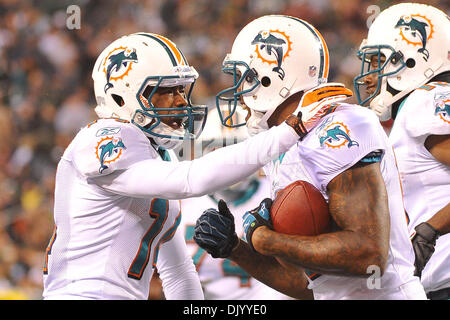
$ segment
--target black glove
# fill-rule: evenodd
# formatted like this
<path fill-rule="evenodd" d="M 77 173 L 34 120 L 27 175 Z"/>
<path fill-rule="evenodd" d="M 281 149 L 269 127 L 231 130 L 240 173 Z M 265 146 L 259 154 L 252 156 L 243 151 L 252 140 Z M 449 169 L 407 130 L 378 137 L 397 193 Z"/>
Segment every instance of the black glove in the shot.
<path fill-rule="evenodd" d="M 262 201 L 258 207 L 252 210 L 246 212 L 243 217 L 243 226 L 244 230 L 245 238 L 252 250 L 256 252 L 255 248 L 254 248 L 251 240 L 253 233 L 258 227 L 262 226 L 266 226 L 273 230 L 272 222 L 270 216 L 270 209 L 273 201 L 269 198 L 267 198 Z"/>
<path fill-rule="evenodd" d="M 424 222 L 416 226 L 415 229 L 416 232 L 412 239 L 412 243 L 415 255 L 415 270 L 414 275 L 420 277 L 425 266 L 431 257 L 435 250 L 436 241 L 439 236 L 439 232 L 429 224 Z"/>
<path fill-rule="evenodd" d="M 239 240 L 235 231 L 234 217 L 229 210 L 225 201 L 220 200 L 218 204 L 218 211 L 212 208 L 205 210 L 202 215 L 198 219 L 194 231 L 194 240 L 199 246 L 207 251 L 214 258 L 227 258 L 231 253 L 233 249 L 237 244 Z"/>
<path fill-rule="evenodd" d="M 300 110 L 297 115 L 298 116 L 292 115 L 290 115 L 285 121 L 288 125 L 292 127 L 299 136 L 301 141 L 307 134 L 308 132 L 302 120 L 302 113 Z"/>

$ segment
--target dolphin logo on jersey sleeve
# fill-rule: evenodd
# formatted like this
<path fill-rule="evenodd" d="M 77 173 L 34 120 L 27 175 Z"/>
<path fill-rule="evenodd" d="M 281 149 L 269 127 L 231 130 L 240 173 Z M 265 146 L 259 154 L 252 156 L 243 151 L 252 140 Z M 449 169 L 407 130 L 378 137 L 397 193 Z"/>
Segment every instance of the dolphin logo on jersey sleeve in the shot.
<path fill-rule="evenodd" d="M 435 111 L 435 115 L 439 114 L 450 115 L 450 102 L 448 103 L 446 103 L 442 102 L 442 103 L 436 106 Z"/>
<path fill-rule="evenodd" d="M 342 123 L 332 123 L 328 126 L 327 126 L 319 136 L 319 139 L 321 147 L 325 145 L 332 148 L 339 148 L 346 144 L 348 148 L 355 146 L 359 146 L 358 142 L 350 138 L 349 131 L 346 125 Z"/>
<path fill-rule="evenodd" d="M 106 137 L 106 138 L 100 140 L 97 146 L 96 151 L 97 158 L 100 162 L 99 173 L 104 173 L 102 172 L 109 167 L 106 165 L 119 159 L 122 154 L 122 150 L 126 149 L 126 148 L 121 138 Z"/>
<path fill-rule="evenodd" d="M 440 117 L 443 120 L 448 123 L 450 123 L 450 92 L 444 92 L 446 93 L 436 94 L 434 98 L 435 101 L 434 106 L 435 107 L 434 112 L 435 115 Z"/>

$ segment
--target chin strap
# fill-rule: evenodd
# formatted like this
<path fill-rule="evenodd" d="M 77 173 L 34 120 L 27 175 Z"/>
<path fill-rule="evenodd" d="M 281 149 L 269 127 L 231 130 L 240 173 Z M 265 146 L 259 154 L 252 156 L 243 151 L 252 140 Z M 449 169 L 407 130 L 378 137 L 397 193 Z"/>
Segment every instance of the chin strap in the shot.
<path fill-rule="evenodd" d="M 373 98 L 368 108 L 375 112 L 381 122 L 387 121 L 392 118 L 392 105 L 396 102 L 403 98 L 416 89 L 427 82 L 430 79 L 427 79 L 419 85 L 414 85 L 394 95 L 387 91 L 387 83 L 386 79 L 383 79 L 382 86 L 380 90 L 380 94 Z"/>
<path fill-rule="evenodd" d="M 374 98 L 372 100 L 369 105 L 369 109 L 371 109 L 378 117 L 380 121 L 388 121 L 391 117 L 392 103 L 394 103 L 393 95 L 387 90 L 387 82 L 385 78 L 383 78 L 381 86 L 380 93 Z M 402 95 L 402 92 L 398 93 Z"/>
<path fill-rule="evenodd" d="M 425 84 L 433 78 L 436 74 L 443 63 L 442 59 L 437 59 L 436 63 L 432 66 L 423 72 L 424 77 L 423 81 L 413 84 L 409 87 L 394 95 L 391 94 L 387 89 L 387 80 L 385 76 L 383 78 L 380 90 L 380 94 L 373 98 L 370 103 L 369 108 L 374 111 L 381 121 L 386 121 L 392 118 L 392 105 L 396 102 L 403 98 L 414 90 Z"/>

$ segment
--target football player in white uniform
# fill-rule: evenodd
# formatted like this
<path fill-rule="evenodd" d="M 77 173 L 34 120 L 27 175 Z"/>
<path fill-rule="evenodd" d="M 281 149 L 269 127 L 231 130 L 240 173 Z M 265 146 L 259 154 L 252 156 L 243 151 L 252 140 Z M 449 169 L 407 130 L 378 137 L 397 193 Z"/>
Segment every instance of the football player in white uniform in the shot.
<path fill-rule="evenodd" d="M 99 55 L 92 72 L 97 103 L 96 111 L 100 119 L 82 128 L 65 151 L 58 165 L 56 177 L 54 216 L 55 230 L 46 251 L 43 298 L 48 299 L 147 299 L 154 266 L 159 272 L 167 299 L 202 299 L 203 295 L 198 277 L 191 258 L 187 252 L 183 234 L 176 231 L 181 219 L 179 199 L 203 195 L 236 183 L 255 172 L 263 165 L 291 147 L 305 132 L 298 117 L 292 116 L 289 121 L 266 133 L 191 161 L 176 162 L 167 150 L 175 147 L 184 140 L 196 138 L 203 127 L 206 111 L 205 107 L 192 106 L 190 100 L 193 85 L 198 75 L 175 44 L 163 36 L 147 33 L 137 33 L 122 37 L 112 43 Z"/>
<path fill-rule="evenodd" d="M 310 24 L 298 18 L 287 16 L 264 16 L 253 21 L 243 28 L 236 38 L 231 51 L 224 62 L 223 71 L 239 70 L 241 75 L 256 74 L 261 85 L 254 86 L 251 78 L 240 80 L 241 84 L 218 94 L 217 101 L 227 101 L 231 112 L 240 101 L 250 114 L 247 123 L 250 133 L 264 131 L 282 122 L 293 111 L 299 111 L 308 118 L 309 111 L 327 105 L 334 109 L 333 113 L 318 113 L 312 118 L 320 118 L 309 134 L 278 159 L 263 168 L 272 181 L 273 195 L 293 181 L 305 180 L 313 184 L 328 201 L 330 214 L 335 224 L 332 232 L 314 236 L 285 235 L 272 230 L 269 212 L 272 199 L 264 199 L 258 207 L 244 215 L 244 230 L 247 242 L 235 240 L 234 222 L 225 202 L 219 202 L 217 210 L 206 210 L 197 221 L 194 240 L 214 256 L 228 257 L 257 279 L 286 294 L 296 298 L 310 298 L 312 290 L 315 299 L 426 299 L 425 293 L 418 277 L 414 277 L 414 252 L 409 238 L 406 219 L 402 204 L 401 187 L 392 149 L 376 116 L 367 108 L 342 102 L 353 93 L 340 84 L 327 83 L 329 57 L 326 44 L 319 32 Z M 222 250 L 223 233 L 234 245 L 233 250 Z M 234 92 L 235 101 L 222 96 L 230 90 Z M 236 73 L 235 79 L 241 79 Z"/>
<path fill-rule="evenodd" d="M 286 299 L 287 297 L 253 278 L 244 270 L 229 259 L 214 259 L 203 249 L 196 244 L 193 239 L 195 224 L 200 212 L 212 207 L 216 207 L 219 200 L 224 199 L 228 204 L 236 219 L 240 219 L 243 213 L 253 208 L 259 204 L 260 200 L 270 195 L 270 187 L 268 179 L 257 172 L 244 180 L 223 190 L 200 197 L 181 200 L 182 216 L 180 228 L 184 231 L 186 243 L 197 269 L 206 300 L 271 300 Z M 242 141 L 248 138 L 247 131 L 244 127 L 236 128 L 229 128 L 222 126 L 216 108 L 208 112 L 208 120 L 200 138 L 196 141 L 202 144 L 201 148 L 204 155 L 216 149 Z M 236 231 L 239 236 L 243 235 L 242 225 L 236 224 Z"/>
<path fill-rule="evenodd" d="M 450 227 L 450 57 L 450 21 L 448 15 L 436 8 L 425 4 L 403 3 L 392 6 L 381 13 L 370 27 L 367 38 L 362 43 L 358 53 L 362 61 L 362 72 L 354 80 L 360 102 L 364 104 L 370 101 L 370 108 L 379 116 L 381 121 L 395 119 L 389 137 L 395 151 L 403 187 L 405 208 L 410 220 L 409 226 L 415 253 L 415 274 L 419 276 L 430 299 L 450 299 Z"/>

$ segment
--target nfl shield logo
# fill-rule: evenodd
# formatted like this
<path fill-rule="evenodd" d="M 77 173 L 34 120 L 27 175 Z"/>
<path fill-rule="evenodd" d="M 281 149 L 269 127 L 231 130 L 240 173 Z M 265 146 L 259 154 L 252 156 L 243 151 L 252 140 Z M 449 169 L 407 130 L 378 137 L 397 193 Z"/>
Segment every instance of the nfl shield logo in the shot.
<path fill-rule="evenodd" d="M 317 67 L 315 66 L 311 66 L 309 67 L 309 71 L 308 73 L 310 77 L 315 77 L 317 73 Z"/>

